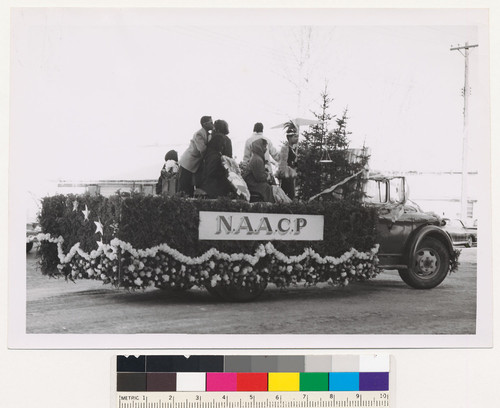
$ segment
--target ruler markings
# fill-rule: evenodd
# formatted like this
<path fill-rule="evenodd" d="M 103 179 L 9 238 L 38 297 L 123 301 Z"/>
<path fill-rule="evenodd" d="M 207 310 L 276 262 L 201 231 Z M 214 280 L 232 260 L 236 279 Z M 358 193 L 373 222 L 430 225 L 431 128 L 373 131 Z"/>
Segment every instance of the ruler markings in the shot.
<path fill-rule="evenodd" d="M 322 393 L 320 397 L 317 393 L 291 392 L 267 393 L 251 393 L 245 394 L 241 392 L 225 394 L 215 394 L 211 400 L 209 395 L 192 392 L 181 392 L 181 400 L 175 400 L 174 394 L 179 397 L 179 393 L 157 393 L 143 392 L 118 394 L 117 408 L 321 408 L 390 407 L 389 392 L 362 392 L 338 392 Z"/>

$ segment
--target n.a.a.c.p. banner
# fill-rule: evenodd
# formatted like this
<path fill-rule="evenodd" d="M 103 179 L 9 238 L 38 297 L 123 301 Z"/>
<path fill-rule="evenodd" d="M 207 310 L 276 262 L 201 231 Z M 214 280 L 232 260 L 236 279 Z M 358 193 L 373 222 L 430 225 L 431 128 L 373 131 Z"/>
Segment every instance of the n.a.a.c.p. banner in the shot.
<path fill-rule="evenodd" d="M 324 217 L 320 215 L 290 214 L 252 213 L 234 212 L 216 212 L 200 211 L 199 240 L 283 240 L 306 241 L 316 241 L 323 240 Z"/>

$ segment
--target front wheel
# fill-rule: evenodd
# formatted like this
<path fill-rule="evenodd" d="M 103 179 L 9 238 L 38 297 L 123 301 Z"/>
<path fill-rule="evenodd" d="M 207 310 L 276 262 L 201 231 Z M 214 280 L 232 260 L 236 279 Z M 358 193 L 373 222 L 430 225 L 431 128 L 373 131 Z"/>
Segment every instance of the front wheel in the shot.
<path fill-rule="evenodd" d="M 430 289 L 439 285 L 446 277 L 448 273 L 450 260 L 450 256 L 444 244 L 435 238 L 425 237 L 410 257 L 408 269 L 404 270 L 399 270 L 399 274 L 405 283 L 414 288 L 419 289 Z"/>

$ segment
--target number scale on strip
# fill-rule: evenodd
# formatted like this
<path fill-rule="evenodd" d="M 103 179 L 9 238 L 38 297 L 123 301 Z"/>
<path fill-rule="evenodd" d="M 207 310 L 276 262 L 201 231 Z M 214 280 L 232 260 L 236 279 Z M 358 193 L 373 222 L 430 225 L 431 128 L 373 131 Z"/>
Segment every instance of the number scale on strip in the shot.
<path fill-rule="evenodd" d="M 245 392 L 230 392 L 226 393 L 212 392 L 203 393 L 183 392 L 170 393 L 166 392 L 117 392 L 117 408 L 124 408 L 307 408 L 380 407 L 390 407 L 389 392 L 378 392 L 373 391 L 351 392 L 345 392 L 257 392 L 253 393 Z"/>

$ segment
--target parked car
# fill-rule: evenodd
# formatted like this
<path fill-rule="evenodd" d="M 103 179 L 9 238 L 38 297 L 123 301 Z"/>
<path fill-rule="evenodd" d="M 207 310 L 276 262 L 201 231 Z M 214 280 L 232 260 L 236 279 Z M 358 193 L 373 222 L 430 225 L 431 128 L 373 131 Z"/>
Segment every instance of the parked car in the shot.
<path fill-rule="evenodd" d="M 445 222 L 444 229 L 450 237 L 454 245 L 463 245 L 467 247 L 472 247 L 473 245 L 477 245 L 477 228 L 467 228 L 462 220 L 458 219 L 444 219 Z"/>

